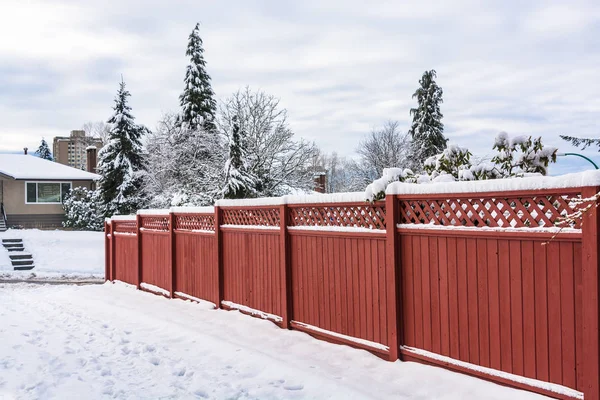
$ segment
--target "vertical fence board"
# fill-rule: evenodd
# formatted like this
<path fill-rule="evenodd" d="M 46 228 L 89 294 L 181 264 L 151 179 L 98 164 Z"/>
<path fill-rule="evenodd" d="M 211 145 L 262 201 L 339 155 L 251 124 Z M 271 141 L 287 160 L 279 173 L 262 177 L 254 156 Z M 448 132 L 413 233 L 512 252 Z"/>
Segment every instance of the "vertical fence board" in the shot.
<path fill-rule="evenodd" d="M 490 367 L 501 371 L 501 343 L 500 320 L 499 274 L 498 255 L 498 241 L 493 239 L 488 239 L 486 242 L 487 247 L 486 251 L 487 255 L 488 278 L 489 314 L 489 332 L 490 338 L 489 342 L 490 358 Z"/>
<path fill-rule="evenodd" d="M 549 343 L 549 380 L 554 383 L 562 383 L 562 364 L 561 359 L 562 349 L 561 326 L 561 308 L 560 287 L 561 283 L 560 276 L 560 244 L 556 242 L 552 242 L 548 244 L 547 262 L 548 264 L 548 276 L 547 280 L 548 290 L 548 323 L 549 329 L 548 333 Z"/>
<path fill-rule="evenodd" d="M 510 262 L 509 240 L 500 240 L 498 243 L 499 269 L 499 277 L 500 313 L 501 347 L 501 370 L 510 373 L 513 371 L 512 363 L 512 346 L 511 307 Z"/>

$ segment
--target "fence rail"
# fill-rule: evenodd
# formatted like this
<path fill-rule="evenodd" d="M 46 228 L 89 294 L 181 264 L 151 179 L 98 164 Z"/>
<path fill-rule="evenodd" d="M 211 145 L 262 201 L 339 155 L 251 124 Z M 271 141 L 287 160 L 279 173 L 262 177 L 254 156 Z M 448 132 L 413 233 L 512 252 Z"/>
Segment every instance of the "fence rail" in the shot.
<path fill-rule="evenodd" d="M 233 309 L 272 321 L 283 328 L 301 330 L 321 339 L 365 349 L 389 361 L 399 359 L 428 363 L 562 399 L 599 399 L 600 377 L 598 255 L 600 213 L 594 206 L 584 215 L 584 219 L 559 232 L 553 227 L 559 219 L 576 210 L 577 204 L 570 199 L 587 198 L 600 189 L 593 187 L 533 191 L 410 195 L 387 195 L 386 200 L 370 204 L 359 202 L 313 203 L 214 207 L 214 212 L 165 211 L 106 221 L 106 278 L 131 283 L 142 289 L 157 287 L 170 296 L 210 301 L 220 308 Z"/>

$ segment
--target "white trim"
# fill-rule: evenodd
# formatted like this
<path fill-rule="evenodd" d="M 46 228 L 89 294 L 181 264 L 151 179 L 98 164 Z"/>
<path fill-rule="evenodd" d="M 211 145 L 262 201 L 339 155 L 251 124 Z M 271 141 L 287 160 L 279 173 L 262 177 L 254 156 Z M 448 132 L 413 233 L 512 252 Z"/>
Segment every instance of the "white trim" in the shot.
<path fill-rule="evenodd" d="M 434 230 L 453 231 L 459 231 L 478 232 L 482 231 L 505 232 L 518 232 L 541 233 L 554 233 L 577 234 L 581 234 L 583 230 L 569 227 L 560 228 L 562 227 L 490 227 L 486 226 L 480 227 L 473 226 L 451 225 L 421 224 L 397 224 L 396 227 L 401 230 L 406 229 Z"/>
<path fill-rule="evenodd" d="M 281 322 L 283 321 L 282 317 L 251 308 L 246 306 L 223 300 L 221 304 L 231 309 L 245 312 L 254 316 L 257 316 L 263 319 L 266 319 L 277 322 Z"/>
<path fill-rule="evenodd" d="M 116 236 L 137 236 L 137 234 L 136 233 L 126 232 L 113 232 L 113 235 Z"/>
<path fill-rule="evenodd" d="M 280 230 L 280 226 L 275 226 L 255 225 L 245 225 L 227 224 L 223 224 L 225 225 L 220 225 L 221 228 L 225 228 L 246 229 L 267 230 Z"/>
<path fill-rule="evenodd" d="M 62 200 L 64 196 L 62 192 L 62 184 L 70 184 L 70 191 L 73 187 L 73 181 L 44 181 L 26 180 L 24 186 L 25 204 L 30 205 L 61 205 L 63 204 Z M 59 184 L 59 189 L 60 194 L 59 194 L 61 201 L 59 202 L 41 202 L 37 201 L 38 199 L 38 184 L 40 183 Z M 28 202 L 27 195 L 27 185 L 30 183 L 36 183 L 36 202 Z"/>
<path fill-rule="evenodd" d="M 287 229 L 291 231 L 317 231 L 340 232 L 363 233 L 383 234 L 387 233 L 385 229 L 374 229 L 363 227 L 356 227 L 334 226 L 288 226 Z"/>
<path fill-rule="evenodd" d="M 424 350 L 401 345 L 401 349 L 412 354 L 419 355 L 445 363 L 466 369 L 509 380 L 510 381 L 527 385 L 554 393 L 583 400 L 584 398 L 584 393 L 578 391 L 564 386 L 521 376 L 469 363 Z"/>
<path fill-rule="evenodd" d="M 367 346 L 371 348 L 385 351 L 389 351 L 389 346 L 379 343 L 338 333 L 300 322 L 296 321 L 292 321 L 293 323 L 306 329 L 313 332 L 320 333 L 335 337 L 346 340 L 353 343 L 362 345 Z"/>

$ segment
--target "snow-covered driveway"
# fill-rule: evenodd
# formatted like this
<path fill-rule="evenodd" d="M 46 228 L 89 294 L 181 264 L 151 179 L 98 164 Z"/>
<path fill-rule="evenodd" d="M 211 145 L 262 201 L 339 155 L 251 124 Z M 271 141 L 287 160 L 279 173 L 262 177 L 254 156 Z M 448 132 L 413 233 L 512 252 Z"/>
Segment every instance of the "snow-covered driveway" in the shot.
<path fill-rule="evenodd" d="M 544 397 L 511 389 L 440 369 L 412 363 L 387 363 L 366 352 L 318 341 L 303 333 L 281 330 L 271 323 L 232 312 L 213 310 L 207 305 L 168 299 L 137 291 L 124 285 L 71 286 L 16 284 L 0 284 L 0 398 L 52 399 L 141 398 L 284 399 L 531 399 Z"/>

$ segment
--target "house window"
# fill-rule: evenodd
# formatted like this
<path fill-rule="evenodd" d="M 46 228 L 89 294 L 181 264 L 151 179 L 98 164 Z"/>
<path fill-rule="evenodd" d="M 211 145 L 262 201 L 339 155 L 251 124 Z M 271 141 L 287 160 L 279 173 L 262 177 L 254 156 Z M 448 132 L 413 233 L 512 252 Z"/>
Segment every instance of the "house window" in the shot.
<path fill-rule="evenodd" d="M 26 182 L 26 204 L 61 204 L 64 200 L 66 194 L 71 190 L 72 184 L 71 182 Z"/>

